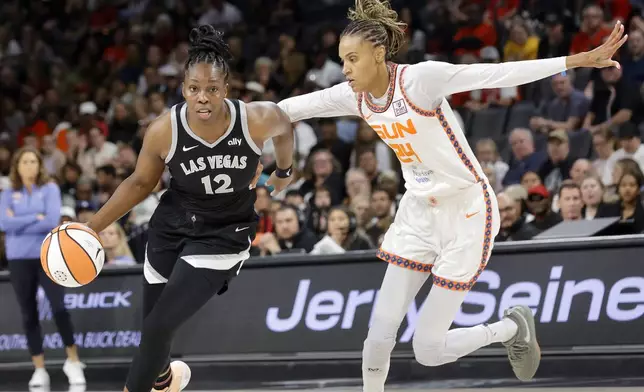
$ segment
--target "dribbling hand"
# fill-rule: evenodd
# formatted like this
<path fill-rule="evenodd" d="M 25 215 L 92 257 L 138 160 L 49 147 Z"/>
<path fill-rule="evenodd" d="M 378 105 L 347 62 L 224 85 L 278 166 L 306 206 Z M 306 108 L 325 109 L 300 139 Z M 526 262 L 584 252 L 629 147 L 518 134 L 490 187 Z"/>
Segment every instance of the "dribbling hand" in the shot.
<path fill-rule="evenodd" d="M 615 26 L 611 34 L 602 45 L 590 51 L 579 54 L 579 61 L 574 61 L 574 66 L 600 68 L 615 67 L 620 68 L 620 64 L 612 58 L 617 51 L 628 39 L 628 35 L 624 35 L 624 25 L 618 21 Z"/>

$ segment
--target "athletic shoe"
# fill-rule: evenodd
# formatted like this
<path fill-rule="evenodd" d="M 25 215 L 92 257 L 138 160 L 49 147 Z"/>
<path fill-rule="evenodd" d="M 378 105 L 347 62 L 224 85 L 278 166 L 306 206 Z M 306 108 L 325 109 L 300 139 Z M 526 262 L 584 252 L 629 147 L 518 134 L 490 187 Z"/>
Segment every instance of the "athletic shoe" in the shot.
<path fill-rule="evenodd" d="M 28 385 L 32 388 L 37 387 L 45 387 L 50 385 L 50 377 L 48 373 L 45 368 L 36 368 L 30 380 Z"/>
<path fill-rule="evenodd" d="M 508 318 L 516 323 L 518 327 L 517 333 L 513 338 L 508 341 L 503 343 L 507 349 L 510 362 L 514 372 L 517 378 L 522 381 L 528 381 L 533 378 L 539 366 L 541 358 L 541 351 L 537 340 L 535 324 L 533 314 L 529 307 L 521 305 L 507 309 L 504 313 L 504 318 Z"/>
<path fill-rule="evenodd" d="M 172 379 L 169 386 L 162 390 L 156 389 L 152 389 L 151 392 L 179 392 L 185 389 L 189 382 L 191 377 L 191 370 L 187 364 L 181 361 L 172 361 L 170 365 L 171 370 L 172 374 Z"/>
<path fill-rule="evenodd" d="M 84 370 L 85 366 L 82 362 L 78 361 L 72 361 L 67 359 L 63 366 L 63 371 L 67 377 L 70 385 L 82 385 L 86 384 L 86 380 L 84 374 Z"/>

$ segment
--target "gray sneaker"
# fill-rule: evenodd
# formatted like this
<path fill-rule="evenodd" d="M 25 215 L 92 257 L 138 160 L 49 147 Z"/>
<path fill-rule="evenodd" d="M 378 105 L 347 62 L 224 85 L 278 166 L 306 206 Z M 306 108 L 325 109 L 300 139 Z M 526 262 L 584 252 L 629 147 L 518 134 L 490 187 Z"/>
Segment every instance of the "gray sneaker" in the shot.
<path fill-rule="evenodd" d="M 504 318 L 508 318 L 516 323 L 518 327 L 518 332 L 513 338 L 503 344 L 507 349 L 510 362 L 514 372 L 517 378 L 522 381 L 528 381 L 533 378 L 539 366 L 541 358 L 541 351 L 537 340 L 535 324 L 533 314 L 529 307 L 521 305 L 507 309 L 504 313 Z"/>

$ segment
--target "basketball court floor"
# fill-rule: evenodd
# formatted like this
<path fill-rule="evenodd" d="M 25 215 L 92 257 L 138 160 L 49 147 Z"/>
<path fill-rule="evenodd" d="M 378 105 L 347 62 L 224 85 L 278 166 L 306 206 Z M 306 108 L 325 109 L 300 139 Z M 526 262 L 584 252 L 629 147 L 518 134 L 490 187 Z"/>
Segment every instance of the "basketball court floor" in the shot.
<path fill-rule="evenodd" d="M 587 380 L 547 379 L 542 379 L 531 383 L 519 383 L 515 380 L 461 380 L 394 384 L 387 387 L 386 391 L 409 392 L 443 391 L 450 392 L 592 392 L 644 392 L 644 379 L 591 379 Z M 193 388 L 189 388 L 185 391 L 204 392 L 348 392 L 362 392 L 356 380 L 319 380 L 304 382 L 283 382 L 267 384 L 260 388 L 233 389 L 204 382 L 196 382 Z M 67 387 L 63 385 L 52 385 L 51 389 L 37 388 L 31 389 L 14 384 L 10 386 L 0 384 L 0 390 L 4 392 L 20 392 L 24 391 L 39 392 L 118 392 L 122 391 L 115 384 L 94 383 L 89 382 L 87 387 L 78 386 L 72 387 Z"/>

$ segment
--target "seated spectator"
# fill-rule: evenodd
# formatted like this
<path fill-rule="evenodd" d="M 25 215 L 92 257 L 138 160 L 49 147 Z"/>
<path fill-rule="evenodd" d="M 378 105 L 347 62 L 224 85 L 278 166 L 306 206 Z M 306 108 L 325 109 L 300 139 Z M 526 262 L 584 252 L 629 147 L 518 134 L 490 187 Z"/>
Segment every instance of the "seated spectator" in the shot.
<path fill-rule="evenodd" d="M 312 68 L 310 68 L 305 77 L 309 82 L 310 80 L 322 88 L 327 88 L 344 81 L 345 77 L 342 71 L 342 66 L 331 59 L 326 51 L 320 49 L 313 58 Z"/>
<path fill-rule="evenodd" d="M 497 195 L 498 206 L 500 213 L 501 225 L 500 230 L 495 239 L 496 242 L 519 241 L 529 240 L 541 232 L 530 223 L 526 222 L 525 214 L 523 215 L 512 198 L 503 192 Z"/>
<path fill-rule="evenodd" d="M 72 206 L 75 204 L 75 200 L 77 183 L 81 177 L 81 168 L 76 164 L 72 162 L 67 162 L 61 169 L 58 176 L 61 192 L 63 199 L 63 204 Z"/>
<path fill-rule="evenodd" d="M 581 197 L 581 191 L 580 186 L 570 180 L 562 182 L 558 195 L 558 200 L 561 218 L 563 221 L 582 220 L 582 211 L 583 205 Z"/>
<path fill-rule="evenodd" d="M 546 160 L 547 156 L 542 152 L 535 151 L 534 141 L 532 133 L 528 129 L 516 128 L 510 134 L 509 139 L 509 143 L 512 149 L 513 159 L 507 174 L 503 179 L 502 184 L 506 186 L 519 183 L 523 174 L 528 171 L 538 171 Z"/>
<path fill-rule="evenodd" d="M 603 184 L 607 186 L 612 184 L 612 178 L 606 174 L 608 169 L 609 174 L 611 170 L 607 168 L 607 163 L 615 151 L 616 147 L 616 142 L 612 131 L 608 130 L 603 130 L 599 129 L 592 133 L 592 141 L 595 158 L 593 162 L 593 168 L 602 180 Z"/>
<path fill-rule="evenodd" d="M 591 220 L 596 217 L 599 207 L 602 203 L 604 191 L 604 186 L 601 180 L 597 175 L 589 174 L 582 181 L 580 185 L 583 205 L 582 214 L 582 219 Z"/>
<path fill-rule="evenodd" d="M 298 190 L 290 190 L 285 192 L 284 201 L 285 204 L 293 205 L 294 206 L 302 211 L 307 211 L 306 204 L 303 197 L 296 191 Z"/>
<path fill-rule="evenodd" d="M 621 177 L 618 183 L 618 187 L 619 201 L 614 203 L 606 204 L 602 206 L 597 213 L 597 217 L 610 217 L 615 216 L 620 217 L 620 232 L 626 234 L 638 234 L 644 232 L 644 207 L 641 200 L 641 190 L 644 185 L 644 178 L 641 173 L 631 172 L 625 172 Z"/>
<path fill-rule="evenodd" d="M 397 174 L 393 171 L 389 171 L 387 172 L 383 172 L 379 177 L 376 189 L 377 188 L 382 189 L 389 193 L 393 200 L 392 211 L 394 215 L 398 208 L 398 206 L 403 195 L 400 191 L 402 185 L 404 193 L 404 182 L 401 183 L 400 179 Z"/>
<path fill-rule="evenodd" d="M 495 192 L 500 192 L 502 188 L 499 184 L 497 180 L 496 173 L 493 167 L 489 165 L 484 164 L 483 166 L 482 164 L 483 173 L 488 180 L 492 188 Z"/>
<path fill-rule="evenodd" d="M 579 128 L 588 113 L 590 102 L 583 92 L 574 88 L 573 84 L 574 70 L 569 70 L 564 73 L 555 75 L 551 77 L 551 83 L 555 97 L 548 101 L 541 104 L 538 114 L 530 119 L 530 125 L 533 130 L 545 133 L 558 129 L 560 129 L 570 132 Z"/>
<path fill-rule="evenodd" d="M 344 178 L 342 168 L 339 163 L 327 149 L 321 149 L 311 153 L 307 161 L 307 164 L 304 169 L 304 176 L 306 179 L 302 184 L 299 190 L 306 200 L 310 199 L 316 189 L 324 185 L 331 193 L 331 199 L 332 205 L 342 204 L 345 194 Z"/>
<path fill-rule="evenodd" d="M 375 132 L 365 121 L 361 121 L 358 130 L 350 162 L 351 167 L 358 166 L 359 162 L 356 157 L 357 152 L 362 150 L 368 147 L 373 149 L 375 153 L 377 165 L 377 171 L 381 172 L 393 169 L 392 168 L 392 151 L 387 144 L 382 141 Z"/>
<path fill-rule="evenodd" d="M 514 18 L 516 16 L 520 6 L 520 0 L 492 0 L 487 3 L 484 19 L 490 23 L 494 21 L 500 25 L 507 28 L 509 24 Z"/>
<path fill-rule="evenodd" d="M 362 168 L 353 168 L 346 172 L 345 179 L 345 183 L 347 194 L 347 198 L 344 203 L 346 205 L 350 205 L 352 199 L 358 196 L 363 195 L 370 196 L 373 184 L 366 173 Z"/>
<path fill-rule="evenodd" d="M 111 196 L 119 185 L 120 181 L 117 174 L 116 169 L 113 165 L 109 164 L 100 167 L 96 169 L 96 182 L 98 197 L 98 201 L 100 205 L 104 204 Z"/>
<path fill-rule="evenodd" d="M 96 212 L 96 209 L 90 202 L 82 200 L 78 200 L 75 207 L 78 222 L 87 222 L 93 217 Z"/>
<path fill-rule="evenodd" d="M 53 135 L 46 135 L 42 137 L 41 150 L 43 157 L 43 163 L 47 171 L 48 175 L 52 176 L 56 176 L 60 171 L 66 162 L 66 158 L 63 152 L 60 151 L 56 146 L 56 142 Z"/>
<path fill-rule="evenodd" d="M 583 179 L 587 177 L 588 175 L 595 174 L 591 162 L 587 159 L 582 158 L 575 160 L 570 170 L 570 179 L 575 183 L 580 186 Z"/>
<path fill-rule="evenodd" d="M 166 190 L 162 181 L 160 180 L 150 194 L 141 202 L 134 207 L 131 211 L 128 218 L 129 221 L 136 226 L 143 227 L 147 225 L 158 205 L 161 197 Z"/>
<path fill-rule="evenodd" d="M 354 250 L 365 250 L 375 248 L 368 238 L 361 233 L 357 226 L 357 220 L 354 214 L 344 207 L 335 207 L 330 210 L 326 235 L 316 244 L 310 254 L 336 254 Z"/>
<path fill-rule="evenodd" d="M 384 238 L 384 235 L 394 220 L 394 215 L 392 211 L 393 200 L 390 193 L 389 193 L 383 189 L 375 189 L 371 196 L 371 211 L 373 212 L 374 216 L 367 226 L 366 231 L 367 234 L 373 243 L 380 247 Z"/>
<path fill-rule="evenodd" d="M 604 201 L 609 202 L 607 203 L 615 202 L 619 199 L 618 190 L 618 184 L 623 174 L 628 173 L 635 173 L 638 175 L 642 174 L 642 170 L 638 163 L 634 160 L 630 158 L 624 158 L 617 161 L 613 168 L 610 183 L 606 188 L 604 196 Z"/>
<path fill-rule="evenodd" d="M 561 218 L 557 213 L 553 212 L 551 207 L 552 203 L 549 192 L 544 185 L 539 185 L 528 190 L 528 196 L 526 202 L 528 210 L 534 217 L 534 220 L 531 222 L 534 227 L 541 231 L 547 230 L 561 222 Z"/>
<path fill-rule="evenodd" d="M 538 58 L 552 58 L 566 56 L 569 54 L 571 44 L 571 37 L 569 33 L 565 31 L 561 16 L 554 13 L 550 13 L 545 16 L 545 37 L 540 38 L 538 53 Z"/>
<path fill-rule="evenodd" d="M 352 151 L 352 145 L 343 141 L 338 137 L 337 124 L 335 119 L 331 118 L 323 118 L 319 120 L 320 134 L 321 135 L 319 143 L 311 148 L 311 153 L 315 152 L 321 149 L 329 150 L 332 154 L 339 162 L 344 172 L 350 168 L 350 162 Z"/>
<path fill-rule="evenodd" d="M 273 232 L 274 229 L 271 214 L 271 202 L 272 200 L 268 189 L 263 186 L 256 186 L 256 200 L 254 206 L 256 213 L 258 217 L 257 232 L 256 238 L 254 242 L 257 242 L 262 233 Z"/>
<path fill-rule="evenodd" d="M 551 192 L 555 192 L 559 187 L 563 181 L 570 178 L 570 171 L 576 158 L 571 156 L 568 135 L 566 131 L 562 130 L 555 130 L 548 135 L 547 150 L 548 158 L 541 166 L 538 171 L 539 176 L 541 177 L 546 188 Z"/>
<path fill-rule="evenodd" d="M 331 193 L 329 189 L 323 186 L 314 191 L 312 199 L 312 204 L 309 210 L 309 215 L 307 221 L 307 226 L 316 236 L 320 237 L 327 232 L 328 214 L 332 205 L 331 197 Z"/>
<path fill-rule="evenodd" d="M 509 38 L 506 42 L 504 48 L 504 61 L 536 60 L 537 58 L 540 39 L 537 36 L 533 35 L 525 21 L 519 18 L 515 18 L 512 23 L 510 29 Z"/>
<path fill-rule="evenodd" d="M 496 182 L 493 187 L 501 188 L 501 181 L 505 176 L 509 169 L 508 164 L 503 161 L 499 155 L 496 143 L 491 139 L 485 138 L 477 141 L 475 148 L 475 155 L 481 165 L 492 167 L 495 173 Z"/>
<path fill-rule="evenodd" d="M 259 249 L 259 255 L 263 256 L 268 255 L 275 255 L 281 253 L 309 253 L 318 241 L 315 235 L 308 229 L 300 211 L 294 207 L 284 204 L 275 212 L 275 231 L 272 233 L 265 233 L 262 237 L 257 246 Z"/>
<path fill-rule="evenodd" d="M 351 211 L 355 214 L 357 221 L 358 228 L 366 232 L 367 225 L 371 222 L 373 215 L 370 204 L 370 196 L 366 195 L 362 195 L 353 199 L 350 206 Z"/>
<path fill-rule="evenodd" d="M 358 163 L 358 167 L 363 170 L 370 182 L 372 187 L 378 186 L 377 185 L 378 178 L 380 174 L 378 168 L 378 164 L 376 154 L 374 149 L 368 147 L 356 152 L 356 155 Z"/>
<path fill-rule="evenodd" d="M 309 154 L 313 146 L 315 146 L 318 142 L 314 129 L 307 122 L 299 121 L 293 124 L 293 130 L 295 150 L 295 155 L 294 166 L 303 167 L 306 162 L 306 158 Z M 264 144 L 262 151 L 262 162 L 266 167 L 275 162 L 274 147 L 272 139 L 268 139 Z"/>
<path fill-rule="evenodd" d="M 601 45 L 604 39 L 610 35 L 611 31 L 603 26 L 604 20 L 604 12 L 600 7 L 594 4 L 589 4 L 582 10 L 582 18 L 580 31 L 574 35 L 570 49 L 570 55 L 589 51 Z"/>
<path fill-rule="evenodd" d="M 134 265 L 136 262 L 133 256 L 124 230 L 119 224 L 115 222 L 99 233 L 105 254 L 105 266 L 124 265 Z"/>
<path fill-rule="evenodd" d="M 539 185 L 543 185 L 541 177 L 535 172 L 533 171 L 528 171 L 521 177 L 521 181 L 520 183 L 526 191 L 527 192 L 528 190 L 533 188 Z"/>
<path fill-rule="evenodd" d="M 629 83 L 636 85 L 641 85 L 644 81 L 644 31 L 637 29 L 630 29 L 626 49 L 620 61 L 623 71 L 623 78 Z"/>
<path fill-rule="evenodd" d="M 526 220 L 529 222 L 534 220 L 534 216 L 531 214 L 527 208 L 527 204 L 528 192 L 524 187 L 518 184 L 514 184 L 516 185 L 511 185 L 505 188 L 503 192 L 515 203 L 515 208 L 519 211 L 521 215 L 526 215 Z"/>
<path fill-rule="evenodd" d="M 633 123 L 627 122 L 618 129 L 618 134 L 620 149 L 614 152 L 606 162 L 602 178 L 605 184 L 614 184 L 612 176 L 615 164 L 618 161 L 625 158 L 631 158 L 637 162 L 641 170 L 644 170 L 644 147 L 641 140 L 639 131 Z"/>
<path fill-rule="evenodd" d="M 612 26 L 619 21 L 625 24 L 631 13 L 633 6 L 639 3 L 641 6 L 641 2 L 637 1 L 633 1 L 631 5 L 631 0 L 600 0 L 596 3 L 602 7 L 607 10 L 611 19 L 608 23 L 611 27 Z M 630 37 L 630 31 L 629 34 Z"/>
<path fill-rule="evenodd" d="M 608 67 L 600 70 L 601 80 L 593 84 L 593 97 L 591 102 L 589 111 L 584 121 L 583 128 L 589 129 L 592 132 L 598 129 L 613 129 L 622 125 L 628 122 L 632 122 L 637 125 L 644 119 L 642 112 L 642 100 L 638 85 L 634 85 L 630 82 L 623 78 L 623 74 L 622 69 L 615 67 Z"/>
<path fill-rule="evenodd" d="M 453 38 L 454 54 L 458 56 L 465 54 L 474 54 L 478 56 L 480 51 L 483 47 L 496 45 L 497 37 L 496 29 L 490 24 L 484 22 L 483 17 L 483 10 L 479 4 L 471 3 L 464 8 L 463 12 L 466 18 L 465 24 L 459 28 Z"/>
<path fill-rule="evenodd" d="M 118 150 L 117 146 L 110 142 L 106 141 L 106 135 L 98 128 L 95 127 L 90 129 L 89 134 L 91 147 L 79 155 L 78 160 L 79 165 L 83 168 L 83 174 L 93 179 L 96 174 L 96 169 L 105 165 L 110 164 L 113 159 L 117 156 Z"/>

